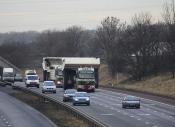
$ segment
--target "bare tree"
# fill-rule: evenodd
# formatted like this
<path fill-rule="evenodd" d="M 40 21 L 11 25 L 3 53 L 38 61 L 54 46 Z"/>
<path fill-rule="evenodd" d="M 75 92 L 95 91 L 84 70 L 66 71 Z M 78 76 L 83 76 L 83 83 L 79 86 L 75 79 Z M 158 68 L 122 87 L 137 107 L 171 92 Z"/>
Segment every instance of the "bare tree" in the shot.
<path fill-rule="evenodd" d="M 149 74 L 152 69 L 150 66 L 150 59 L 152 56 L 152 52 L 151 48 L 153 47 L 155 43 L 154 36 L 154 28 L 151 23 L 151 15 L 150 15 L 146 13 L 142 13 L 138 15 L 135 15 L 132 20 L 133 24 L 134 25 L 127 29 L 128 37 L 128 45 L 130 45 L 129 50 L 131 50 L 131 57 L 133 57 L 133 61 L 131 64 L 131 72 L 134 77 L 139 80 L 141 80 L 141 78 Z"/>
<path fill-rule="evenodd" d="M 101 24 L 102 26 L 99 27 L 96 32 L 97 39 L 99 43 L 99 47 L 100 45 L 102 49 L 103 49 L 105 53 L 105 57 L 108 64 L 109 69 L 113 77 L 116 73 L 122 70 L 123 60 L 123 56 L 121 52 L 120 53 L 121 49 L 119 47 L 120 42 L 121 44 L 122 35 L 125 29 L 125 24 L 120 22 L 120 20 L 114 17 L 108 17 L 102 21 Z"/>
<path fill-rule="evenodd" d="M 164 32 L 166 37 L 166 41 L 168 45 L 168 55 L 167 55 L 169 58 L 169 69 L 172 73 L 172 77 L 175 78 L 175 35 L 174 37 L 175 29 L 175 4 L 174 0 L 172 0 L 172 2 L 170 4 L 166 3 L 165 4 L 163 7 L 164 11 L 163 16 L 165 23 L 165 32 Z"/>

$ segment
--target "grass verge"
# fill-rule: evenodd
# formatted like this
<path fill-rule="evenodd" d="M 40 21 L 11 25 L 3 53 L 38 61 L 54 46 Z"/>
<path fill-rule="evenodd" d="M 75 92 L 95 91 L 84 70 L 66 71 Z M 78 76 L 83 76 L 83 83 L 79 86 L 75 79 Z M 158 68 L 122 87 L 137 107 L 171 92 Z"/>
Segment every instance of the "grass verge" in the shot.
<path fill-rule="evenodd" d="M 171 75 L 167 73 L 168 74 L 160 74 L 156 76 L 151 76 L 146 78 L 141 81 L 135 81 L 129 80 L 128 76 L 120 74 L 119 75 L 112 78 L 109 74 L 108 69 L 106 65 L 101 65 L 100 70 L 100 84 L 101 84 L 106 87 L 121 88 L 119 89 L 128 90 L 132 90 L 140 92 L 151 93 L 151 94 L 160 95 L 162 96 L 175 98 L 175 79 L 172 79 Z"/>
<path fill-rule="evenodd" d="M 40 101 L 42 100 L 38 97 L 29 93 L 25 93 L 21 91 L 15 90 L 14 92 L 10 93 L 10 95 L 18 99 L 34 108 L 42 113 L 55 123 L 58 127 L 88 127 L 90 126 L 83 121 L 75 117 L 71 114 L 67 112 L 62 109 L 59 109 L 58 106 L 57 106 L 50 102 L 48 102 Z"/>

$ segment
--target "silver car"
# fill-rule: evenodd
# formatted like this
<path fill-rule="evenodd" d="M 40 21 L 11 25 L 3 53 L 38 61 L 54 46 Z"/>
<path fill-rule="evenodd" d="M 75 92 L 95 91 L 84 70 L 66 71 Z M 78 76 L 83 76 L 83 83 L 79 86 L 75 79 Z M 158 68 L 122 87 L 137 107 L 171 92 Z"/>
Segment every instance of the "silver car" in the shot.
<path fill-rule="evenodd" d="M 52 81 L 44 81 L 44 82 L 42 86 L 42 93 L 49 92 L 56 93 L 56 86 L 54 82 Z"/>
<path fill-rule="evenodd" d="M 73 104 L 73 105 L 82 104 L 90 105 L 90 98 L 88 94 L 86 93 L 88 92 L 76 92 L 74 97 L 73 98 L 73 102 L 72 100 Z"/>
<path fill-rule="evenodd" d="M 132 96 L 127 96 L 123 98 L 122 103 L 122 108 L 132 107 L 139 108 L 140 108 L 140 99 L 138 97 Z"/>
<path fill-rule="evenodd" d="M 75 91 L 76 92 L 78 91 L 75 89 L 68 89 L 66 90 L 65 91 L 63 96 L 63 100 L 64 102 L 72 100 L 75 95 Z"/>

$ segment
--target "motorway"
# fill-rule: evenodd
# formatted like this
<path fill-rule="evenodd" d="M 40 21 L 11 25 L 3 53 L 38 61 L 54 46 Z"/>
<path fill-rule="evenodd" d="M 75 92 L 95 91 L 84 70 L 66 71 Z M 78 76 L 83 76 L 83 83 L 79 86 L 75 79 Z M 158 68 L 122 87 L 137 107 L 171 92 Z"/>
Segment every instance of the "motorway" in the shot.
<path fill-rule="evenodd" d="M 147 99 L 141 98 L 141 108 L 139 109 L 122 109 L 121 102 L 122 98 L 127 95 L 122 93 L 117 92 L 113 92 L 108 90 L 101 89 L 97 89 L 95 93 L 89 93 L 91 99 L 91 105 L 89 106 L 73 106 L 77 109 L 91 116 L 97 120 L 100 121 L 109 127 L 175 127 L 175 106 L 170 105 L 155 101 Z M 64 90 L 61 88 L 57 88 L 57 93 L 55 94 L 45 94 L 48 96 L 56 99 L 62 102 L 62 98 Z M 27 89 L 31 89 L 34 91 L 41 93 L 41 88 L 29 88 Z M 15 84 L 15 85 L 19 85 L 25 87 L 24 83 L 18 83 L 20 82 L 16 83 Z M 67 104 L 72 106 L 72 102 L 66 102 Z"/>
<path fill-rule="evenodd" d="M 5 90 L 4 89 L 3 91 L 4 87 L 0 87 L 3 89 L 0 89 L 0 127 L 56 127 L 50 120 L 40 113 L 24 103 L 14 98 L 7 94 Z M 9 88 L 8 90 L 10 90 Z"/>

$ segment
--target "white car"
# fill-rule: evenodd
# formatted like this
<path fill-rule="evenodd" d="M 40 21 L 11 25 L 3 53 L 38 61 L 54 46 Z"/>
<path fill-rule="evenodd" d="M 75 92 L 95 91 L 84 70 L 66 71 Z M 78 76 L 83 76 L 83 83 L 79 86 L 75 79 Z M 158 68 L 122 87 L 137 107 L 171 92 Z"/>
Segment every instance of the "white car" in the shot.
<path fill-rule="evenodd" d="M 39 79 L 38 75 L 26 75 L 26 80 L 25 81 L 26 87 L 35 87 L 39 88 L 39 83 L 40 85 L 39 80 Z"/>
<path fill-rule="evenodd" d="M 42 86 L 42 93 L 49 92 L 56 93 L 56 86 L 54 82 L 52 81 L 44 81 L 44 82 Z"/>

